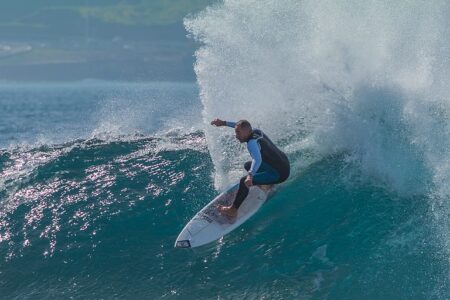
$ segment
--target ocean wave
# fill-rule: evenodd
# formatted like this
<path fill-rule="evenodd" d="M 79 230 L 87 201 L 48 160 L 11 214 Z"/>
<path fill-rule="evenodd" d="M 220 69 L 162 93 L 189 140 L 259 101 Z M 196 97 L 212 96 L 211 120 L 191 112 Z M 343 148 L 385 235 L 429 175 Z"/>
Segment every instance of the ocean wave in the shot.
<path fill-rule="evenodd" d="M 59 145 L 45 145 L 35 148 L 21 148 L 1 151 L 1 174 L 0 191 L 1 220 L 0 239 L 3 257 L 15 256 L 42 239 L 48 240 L 44 253 L 49 256 L 57 249 L 56 244 L 60 235 L 68 238 L 72 235 L 89 232 L 88 236 L 94 237 L 101 226 L 97 222 L 110 218 L 144 201 L 162 201 L 162 205 L 172 202 L 167 195 L 175 192 L 175 186 L 186 179 L 186 170 L 203 175 L 208 174 L 205 169 L 209 169 L 207 152 L 203 134 L 199 132 L 184 134 L 173 132 L 167 135 L 155 136 L 121 136 L 107 140 L 96 138 L 85 140 L 78 140 Z"/>

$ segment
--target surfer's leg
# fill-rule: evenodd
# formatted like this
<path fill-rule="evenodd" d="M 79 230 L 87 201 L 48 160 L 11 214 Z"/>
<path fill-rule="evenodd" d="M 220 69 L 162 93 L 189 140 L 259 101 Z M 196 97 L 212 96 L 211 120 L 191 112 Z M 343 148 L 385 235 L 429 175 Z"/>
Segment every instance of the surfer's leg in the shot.
<path fill-rule="evenodd" d="M 219 211 L 220 211 L 226 215 L 231 216 L 230 213 L 230 208 L 234 211 L 232 215 L 235 216 L 236 213 L 237 215 L 237 210 L 247 196 L 249 192 L 249 190 L 245 183 L 246 176 L 243 176 L 240 181 L 239 188 L 234 201 L 231 207 L 223 207 L 219 207 Z M 247 161 L 244 165 L 244 167 L 248 172 L 250 169 L 251 165 L 251 161 Z"/>
<path fill-rule="evenodd" d="M 279 180 L 280 176 L 276 170 L 272 167 L 266 163 L 262 163 L 261 167 L 259 168 L 257 173 L 253 177 L 253 185 L 269 185 L 275 183 Z M 245 185 L 245 181 L 247 177 L 246 175 L 240 179 L 239 188 L 235 199 L 233 203 L 234 208 L 238 209 L 247 196 L 249 192 L 249 188 Z M 243 167 L 250 169 L 251 162 L 247 162 Z"/>
<path fill-rule="evenodd" d="M 249 192 L 249 188 L 245 185 L 245 181 L 247 176 L 243 176 L 245 177 L 242 177 L 239 184 L 239 188 L 234 201 L 233 203 L 233 207 L 237 209 L 238 209 L 244 200 L 247 196 Z"/>
<path fill-rule="evenodd" d="M 240 179 L 239 188 L 233 204 L 233 208 L 234 206 L 237 210 L 247 196 L 249 192 L 249 190 L 247 186 L 245 185 L 245 181 L 247 176 L 245 176 Z M 245 170 L 248 171 L 250 170 L 251 164 L 252 163 L 251 161 L 247 161 L 244 165 Z"/>

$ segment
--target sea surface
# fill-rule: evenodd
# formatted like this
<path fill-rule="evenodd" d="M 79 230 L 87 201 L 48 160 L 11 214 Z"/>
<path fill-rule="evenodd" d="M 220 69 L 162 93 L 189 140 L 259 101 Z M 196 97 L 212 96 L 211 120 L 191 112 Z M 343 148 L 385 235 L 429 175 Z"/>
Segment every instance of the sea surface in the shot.
<path fill-rule="evenodd" d="M 195 67 L 197 83 L 157 82 L 130 83 L 88 80 L 68 83 L 24 83 L 0 82 L 0 299 L 450 299 L 450 164 L 449 5 L 446 1 L 370 2 L 338 1 L 237 1 L 227 0 L 185 20 L 186 28 L 199 45 Z M 249 221 L 219 241 L 194 249 L 173 249 L 177 235 L 194 214 L 231 183 L 244 174 L 242 164 L 250 158 L 244 145 L 238 143 L 231 128 L 210 127 L 209 122 L 216 117 L 228 120 L 249 119 L 287 153 L 292 165 L 291 177 Z"/>

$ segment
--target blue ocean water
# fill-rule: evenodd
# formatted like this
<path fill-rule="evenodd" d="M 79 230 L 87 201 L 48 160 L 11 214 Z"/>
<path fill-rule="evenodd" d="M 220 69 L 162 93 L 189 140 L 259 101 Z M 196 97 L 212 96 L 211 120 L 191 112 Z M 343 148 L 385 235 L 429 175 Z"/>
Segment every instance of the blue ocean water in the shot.
<path fill-rule="evenodd" d="M 173 249 L 173 242 L 185 223 L 204 205 L 217 194 L 213 180 L 214 168 L 200 124 L 201 116 L 177 114 L 176 119 L 189 126 L 158 130 L 147 121 L 179 107 L 199 109 L 198 91 L 194 84 L 152 84 L 75 83 L 66 85 L 48 84 L 3 86 L 1 104 L 9 109 L 2 110 L 2 127 L 17 133 L 4 136 L 1 152 L 1 208 L 0 219 L 1 295 L 5 298 L 179 298 L 183 299 L 210 298 L 380 298 L 440 297 L 447 292 L 447 257 L 434 232 L 427 197 L 423 195 L 403 197 L 375 180 L 364 179 L 355 163 L 349 162 L 345 153 L 329 156 L 310 165 L 284 185 L 254 218 L 220 242 L 192 250 Z M 122 115 L 125 103 L 130 110 L 129 101 L 141 108 L 153 100 L 151 107 L 161 105 L 161 111 Z M 122 134 L 106 130 L 105 121 L 114 130 L 127 117 L 131 119 Z M 127 96 L 122 100 L 107 101 L 109 93 Z M 112 119 L 100 120 L 94 116 L 107 117 L 106 110 Z"/>
<path fill-rule="evenodd" d="M 186 28 L 200 43 L 196 56 L 197 83 L 130 83 L 89 81 L 69 83 L 0 83 L 0 297 L 7 299 L 109 299 L 113 298 L 164 299 L 448 299 L 450 292 L 449 242 L 450 116 L 448 73 L 448 3 L 439 1 L 430 4 L 420 1 L 396 4 L 381 1 L 359 4 L 348 1 L 333 3 L 318 1 L 228 1 L 218 4 L 185 21 Z M 248 158 L 245 147 L 237 143 L 231 129 L 210 127 L 207 122 L 215 117 L 232 120 L 246 118 L 267 133 L 287 153 L 292 164 L 292 176 L 250 221 L 218 242 L 195 249 L 173 249 L 174 240 L 187 221 L 226 186 L 243 174 L 242 165 Z"/>

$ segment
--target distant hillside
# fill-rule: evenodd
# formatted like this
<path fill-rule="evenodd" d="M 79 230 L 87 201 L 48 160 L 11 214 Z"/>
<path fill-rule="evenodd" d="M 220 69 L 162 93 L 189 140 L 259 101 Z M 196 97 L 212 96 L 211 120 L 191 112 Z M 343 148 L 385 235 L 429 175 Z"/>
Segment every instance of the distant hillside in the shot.
<path fill-rule="evenodd" d="M 185 15 L 194 14 L 218 0 L 38 0 L 3 0 L 0 11 L 0 80 L 75 80 L 89 78 L 127 80 L 196 80 L 192 69 L 195 46 L 193 41 L 187 39 L 182 22 Z"/>
<path fill-rule="evenodd" d="M 85 35 L 88 30 L 96 31 L 100 37 L 110 37 L 115 31 L 130 32 L 134 38 L 146 38 L 145 30 L 159 29 L 180 24 L 186 15 L 197 12 L 213 2 L 212 0 L 103 0 L 81 0 L 43 0 L 35 1 L 13 0 L 3 0 L 0 12 L 0 31 L 1 37 L 32 38 L 54 38 L 60 35 L 81 36 Z"/>
<path fill-rule="evenodd" d="M 214 1 L 208 0 L 83 0 L 41 0 L 37 1 L 19 0 L 3 0 L 0 16 L 3 21 L 26 21 L 26 17 L 47 10 L 51 9 L 72 10 L 79 11 L 83 14 L 90 13 L 109 22 L 122 22 L 128 24 L 144 24 L 148 25 L 173 23 L 178 21 L 187 14 L 193 12 L 200 10 Z"/>

